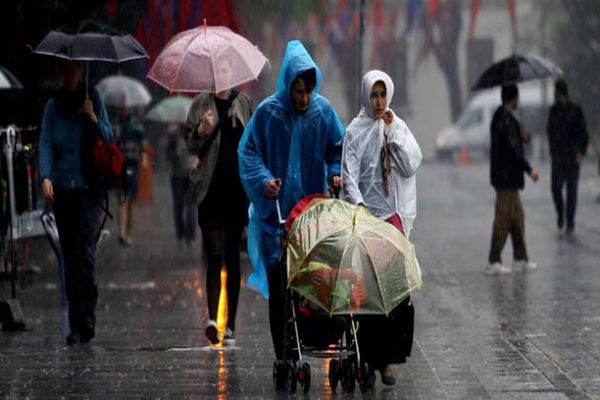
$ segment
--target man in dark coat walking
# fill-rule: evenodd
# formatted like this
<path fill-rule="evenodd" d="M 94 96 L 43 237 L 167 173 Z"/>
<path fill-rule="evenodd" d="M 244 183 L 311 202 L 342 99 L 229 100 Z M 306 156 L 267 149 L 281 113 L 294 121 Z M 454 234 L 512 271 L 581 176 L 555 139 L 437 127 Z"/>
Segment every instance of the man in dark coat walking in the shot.
<path fill-rule="evenodd" d="M 566 183 L 566 224 L 567 233 L 572 233 L 575 226 L 575 215 L 580 164 L 587 147 L 589 141 L 584 115 L 580 106 L 570 101 L 568 94 L 568 88 L 565 81 L 560 80 L 555 83 L 555 103 L 550 109 L 547 128 L 551 158 L 552 158 L 551 186 L 552 194 L 557 214 L 557 225 L 560 230 L 564 225 L 564 204 L 562 190 Z"/>
<path fill-rule="evenodd" d="M 495 111 L 491 124 L 491 137 L 490 170 L 491 184 L 496 191 L 495 214 L 489 258 L 489 264 L 484 272 L 488 275 L 510 273 L 513 269 L 518 270 L 535 268 L 536 264 L 529 261 L 525 242 L 524 213 L 518 191 L 524 188 L 524 179 L 523 172 L 527 173 L 535 183 L 539 177 L 537 170 L 533 169 L 524 157 L 523 142 L 528 141 L 528 133 L 511 113 L 518 107 L 518 88 L 514 85 L 507 85 L 501 88 L 502 105 Z M 513 268 L 503 265 L 501 261 L 501 253 L 509 233 L 511 237 L 513 248 Z"/>

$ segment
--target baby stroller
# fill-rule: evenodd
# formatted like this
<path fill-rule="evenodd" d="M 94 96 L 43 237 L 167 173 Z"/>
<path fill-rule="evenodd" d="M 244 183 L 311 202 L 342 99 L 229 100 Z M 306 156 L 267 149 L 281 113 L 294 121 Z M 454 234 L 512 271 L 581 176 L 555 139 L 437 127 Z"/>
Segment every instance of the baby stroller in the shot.
<path fill-rule="evenodd" d="M 368 390 L 372 384 L 368 380 L 370 372 L 368 363 L 362 359 L 357 332 L 360 328 L 355 317 L 362 314 L 369 315 L 386 314 L 408 297 L 411 291 L 421 286 L 420 272 L 413 246 L 392 226 L 374 217 L 363 207 L 357 207 L 343 201 L 322 196 L 309 196 L 298 203 L 291 212 L 287 221 L 282 220 L 277 202 L 277 209 L 281 226 L 282 249 L 280 258 L 281 276 L 284 291 L 283 363 L 274 363 L 273 380 L 277 389 L 294 393 L 299 382 L 305 394 L 310 391 L 311 369 L 304 357 L 330 358 L 328 376 L 330 387 L 335 392 L 339 382 L 345 392 L 354 392 L 357 381 L 362 391 Z"/>

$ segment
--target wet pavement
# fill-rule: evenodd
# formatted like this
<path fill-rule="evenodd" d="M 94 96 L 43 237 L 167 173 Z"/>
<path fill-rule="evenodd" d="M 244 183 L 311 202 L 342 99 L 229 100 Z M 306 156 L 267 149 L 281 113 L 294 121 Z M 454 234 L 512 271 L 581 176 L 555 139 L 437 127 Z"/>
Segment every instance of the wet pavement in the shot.
<path fill-rule="evenodd" d="M 398 381 L 394 387 L 383 387 L 378 378 L 374 391 L 363 396 L 357 387 L 353 396 L 329 389 L 325 360 L 312 360 L 312 385 L 309 398 L 470 399 L 600 399 L 600 204 L 596 203 L 600 182 L 594 163 L 585 164 L 581 174 L 576 233 L 570 237 L 557 233 L 549 186 L 549 165 L 541 165 L 542 180 L 535 185 L 529 181 L 522 195 L 526 216 L 526 236 L 531 260 L 538 261 L 538 270 L 488 278 L 482 273 L 487 260 L 493 215 L 494 194 L 488 183 L 488 164 L 481 161 L 463 168 L 448 164 L 424 163 L 418 174 L 419 212 L 412 238 L 422 267 L 424 287 L 412 297 L 417 311 L 413 353 L 406 364 L 393 367 Z M 41 265 L 41 271 L 27 278 L 17 292 L 28 326 L 24 332 L 0 332 L 0 398 L 15 399 L 81 398 L 86 399 L 145 398 L 202 399 L 287 398 L 274 392 L 271 375 L 273 357 L 268 330 L 267 303 L 253 291 L 242 287 L 237 324 L 237 346 L 226 349 L 209 348 L 203 333 L 206 314 L 203 264 L 199 242 L 193 249 L 175 242 L 167 176 L 156 175 L 153 205 L 137 206 L 134 211 L 134 244 L 126 249 L 117 244 L 114 221 L 107 224 L 113 235 L 101 243 L 98 254 L 99 301 L 97 311 L 97 337 L 88 345 L 65 346 L 63 336 L 63 315 L 56 262 L 48 244 L 40 239 L 31 244 L 31 263 Z M 504 261 L 510 265 L 512 248 L 509 241 L 503 253 Z M 249 275 L 248 258 L 243 254 L 243 278 Z M 5 284 L 0 294 L 9 295 L 9 287 Z"/>

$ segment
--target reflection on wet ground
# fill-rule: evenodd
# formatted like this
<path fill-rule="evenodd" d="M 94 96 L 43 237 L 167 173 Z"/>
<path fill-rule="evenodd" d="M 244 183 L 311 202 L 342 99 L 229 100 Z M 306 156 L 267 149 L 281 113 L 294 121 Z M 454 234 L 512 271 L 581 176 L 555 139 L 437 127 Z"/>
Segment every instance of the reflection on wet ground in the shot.
<path fill-rule="evenodd" d="M 600 214 L 590 185 L 581 184 L 576 235 L 570 237 L 557 234 L 549 191 L 549 168 L 542 166 L 542 179 L 537 185 L 529 184 L 522 194 L 526 215 L 527 237 L 530 257 L 539 263 L 539 269 L 491 278 L 483 275 L 490 238 L 494 196 L 488 184 L 487 163 L 460 168 L 426 163 L 419 172 L 419 214 L 413 236 L 423 273 L 424 288 L 413 296 L 417 319 L 413 353 L 407 364 L 395 366 L 396 386 L 384 387 L 378 377 L 374 392 L 361 394 L 357 386 L 354 396 L 342 393 L 340 386 L 334 394 L 327 382 L 327 360 L 311 359 L 312 383 L 309 398 L 470 399 L 583 399 L 600 397 L 600 276 L 597 272 L 600 249 Z M 288 398 L 273 391 L 272 374 L 273 357 L 268 325 L 267 302 L 254 292 L 242 287 L 239 306 L 235 347 L 209 347 L 203 331 L 206 320 L 205 278 L 200 242 L 195 247 L 179 246 L 174 238 L 167 176 L 158 175 L 153 204 L 134 208 L 134 246 L 122 249 L 112 236 L 101 244 L 98 254 L 99 298 L 97 336 L 90 345 L 63 345 L 63 312 L 55 264 L 48 245 L 41 241 L 31 244 L 32 261 L 43 266 L 17 293 L 27 321 L 27 331 L 0 333 L 0 397 L 10 399 L 33 398 L 210 398 L 227 399 L 250 398 Z M 593 167 L 582 169 L 582 181 L 595 178 Z M 506 263 L 512 262 L 510 241 L 503 254 Z M 249 275 L 248 259 L 243 253 L 243 278 Z M 223 332 L 226 307 L 221 307 L 219 327 Z"/>

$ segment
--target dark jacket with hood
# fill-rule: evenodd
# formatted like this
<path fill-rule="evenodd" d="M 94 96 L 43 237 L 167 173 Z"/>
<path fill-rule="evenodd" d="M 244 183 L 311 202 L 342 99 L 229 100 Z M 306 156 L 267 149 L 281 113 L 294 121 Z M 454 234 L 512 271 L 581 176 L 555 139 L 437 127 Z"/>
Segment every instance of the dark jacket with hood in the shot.
<path fill-rule="evenodd" d="M 532 169 L 524 155 L 523 142 L 520 133 L 520 125 L 514 116 L 501 105 L 494 113 L 491 124 L 490 174 L 491 180 L 491 185 L 497 190 L 518 190 L 524 188 L 524 172 L 529 174 Z"/>
<path fill-rule="evenodd" d="M 551 156 L 554 162 L 560 162 L 568 166 L 575 166 L 576 154 L 584 155 L 588 144 L 589 139 L 584 116 L 581 107 L 569 101 L 564 105 L 558 103 L 554 104 L 550 109 L 547 129 Z"/>

